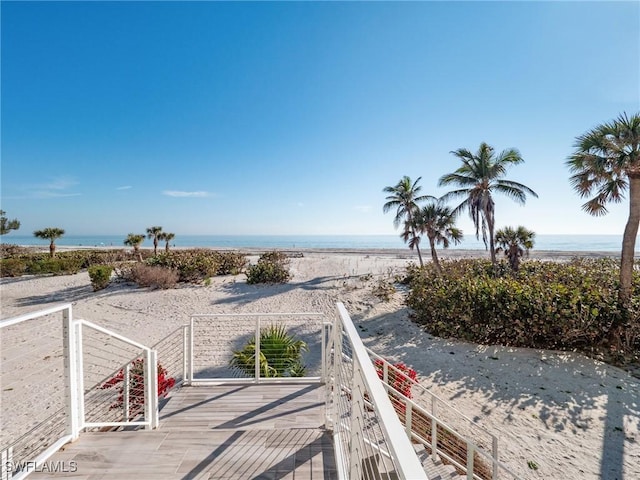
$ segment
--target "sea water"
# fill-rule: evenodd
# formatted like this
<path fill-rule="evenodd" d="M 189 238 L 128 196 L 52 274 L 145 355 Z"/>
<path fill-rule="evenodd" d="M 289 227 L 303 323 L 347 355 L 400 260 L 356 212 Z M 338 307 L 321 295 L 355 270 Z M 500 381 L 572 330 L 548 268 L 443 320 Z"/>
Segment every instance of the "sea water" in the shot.
<path fill-rule="evenodd" d="M 393 235 L 183 235 L 177 234 L 170 246 L 181 247 L 229 248 L 292 249 L 406 249 L 406 245 L 399 236 Z M 621 251 L 622 235 L 536 235 L 534 250 L 579 251 Z M 126 235 L 65 235 L 55 241 L 57 246 L 124 247 Z M 0 243 L 28 246 L 48 246 L 48 241 L 31 236 L 10 234 L 0 237 Z M 474 236 L 466 235 L 461 243 L 450 249 L 485 249 L 483 242 Z M 142 248 L 152 247 L 152 239 L 145 239 Z M 640 252 L 640 236 L 636 242 L 636 252 Z M 428 242 L 425 237 L 422 242 L 422 248 L 428 248 Z M 159 246 L 164 247 L 165 242 L 160 242 Z"/>

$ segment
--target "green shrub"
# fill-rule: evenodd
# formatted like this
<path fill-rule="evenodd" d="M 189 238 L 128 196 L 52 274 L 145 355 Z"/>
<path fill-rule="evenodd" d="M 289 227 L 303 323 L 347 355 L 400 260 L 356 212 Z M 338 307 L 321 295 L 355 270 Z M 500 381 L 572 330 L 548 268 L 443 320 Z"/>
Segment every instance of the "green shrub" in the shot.
<path fill-rule="evenodd" d="M 82 260 L 78 258 L 66 257 L 54 257 L 52 258 L 48 256 L 40 258 L 36 257 L 34 260 L 27 264 L 27 269 L 26 273 L 37 275 L 40 274 L 52 274 L 56 275 L 73 274 L 78 273 L 82 267 Z"/>
<path fill-rule="evenodd" d="M 626 313 L 618 304 L 619 266 L 617 262 L 609 259 L 595 260 L 576 260 L 569 263 L 529 261 L 523 263 L 517 275 L 510 275 L 505 261 L 499 264 L 499 275 L 495 276 L 490 262 L 482 260 L 460 260 L 443 262 L 443 275 L 439 276 L 429 265 L 422 268 L 413 266 L 409 269 L 410 289 L 407 300 L 415 321 L 424 325 L 429 332 L 440 337 L 453 337 L 477 343 L 548 349 L 577 350 L 589 354 L 611 352 L 612 345 L 608 345 L 608 333 L 613 322 L 624 317 L 626 337 L 621 340 L 623 350 L 637 356 L 640 351 L 640 272 L 636 271 L 633 284 L 633 303 Z"/>
<path fill-rule="evenodd" d="M 191 249 L 189 250 L 182 250 L 159 254 L 146 260 L 146 264 L 150 266 L 156 266 L 171 269 L 177 272 L 179 282 L 189 282 L 196 283 L 202 281 L 206 278 L 216 275 L 219 267 L 219 258 L 217 252 L 204 249 Z"/>
<path fill-rule="evenodd" d="M 18 277 L 24 274 L 26 270 L 27 266 L 25 261 L 19 258 L 4 258 L 0 260 L 0 277 Z"/>
<path fill-rule="evenodd" d="M 109 265 L 93 265 L 88 268 L 88 272 L 94 291 L 100 290 L 106 288 L 110 281 L 111 276 L 114 268 Z"/>
<path fill-rule="evenodd" d="M 131 267 L 130 275 L 130 279 L 142 287 L 147 287 L 165 289 L 174 288 L 178 282 L 179 276 L 175 270 L 168 268 L 156 266 L 150 266 L 143 263 L 137 263 Z"/>
<path fill-rule="evenodd" d="M 287 333 L 286 328 L 282 325 L 272 325 L 261 330 L 260 337 L 260 351 L 259 355 L 260 377 L 303 377 L 307 370 L 302 362 L 302 353 L 308 350 L 307 344 Z M 230 366 L 251 377 L 255 376 L 255 365 L 256 351 L 255 338 L 251 338 L 242 350 L 234 351 Z"/>
<path fill-rule="evenodd" d="M 237 275 L 243 272 L 246 267 L 248 262 L 245 254 L 242 254 L 238 252 L 226 251 L 224 252 L 215 252 L 218 264 L 217 275 Z"/>
<path fill-rule="evenodd" d="M 289 260 L 284 253 L 273 251 L 262 254 L 256 265 L 250 266 L 246 274 L 248 284 L 271 283 L 286 283 L 290 278 L 290 273 L 288 268 Z"/>
<path fill-rule="evenodd" d="M 380 279 L 377 284 L 373 289 L 372 293 L 379 299 L 386 302 L 390 301 L 393 296 L 396 292 L 396 289 L 394 285 L 386 280 Z"/>

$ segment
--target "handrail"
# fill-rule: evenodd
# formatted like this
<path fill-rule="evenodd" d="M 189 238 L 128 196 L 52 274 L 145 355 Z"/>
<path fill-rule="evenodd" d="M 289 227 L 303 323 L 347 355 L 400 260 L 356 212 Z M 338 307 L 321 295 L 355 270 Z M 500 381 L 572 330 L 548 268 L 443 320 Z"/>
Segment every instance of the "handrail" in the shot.
<path fill-rule="evenodd" d="M 378 420 L 378 424 L 384 436 L 389 453 L 393 461 L 399 479 L 427 479 L 426 474 L 415 453 L 408 437 L 397 416 L 389 398 L 371 362 L 366 350 L 346 309 L 340 301 L 337 306 L 341 322 L 341 328 L 336 328 L 337 334 L 342 335 L 343 331 L 350 344 L 352 357 L 354 382 L 358 376 L 362 381 L 364 392 L 368 395 Z M 339 395 L 342 385 L 334 386 L 334 395 Z M 350 464 L 351 471 L 359 469 L 360 465 L 354 466 L 352 457 Z M 352 428 L 351 434 L 352 440 L 355 433 Z M 355 461 L 364 459 L 356 457 Z M 341 356 L 341 352 L 337 355 Z"/>
<path fill-rule="evenodd" d="M 72 303 L 66 303 L 65 304 L 61 304 L 41 310 L 25 314 L 15 317 L 0 321 L 0 329 L 25 321 L 34 319 L 42 317 L 48 315 L 66 310 L 71 312 L 72 308 Z"/>

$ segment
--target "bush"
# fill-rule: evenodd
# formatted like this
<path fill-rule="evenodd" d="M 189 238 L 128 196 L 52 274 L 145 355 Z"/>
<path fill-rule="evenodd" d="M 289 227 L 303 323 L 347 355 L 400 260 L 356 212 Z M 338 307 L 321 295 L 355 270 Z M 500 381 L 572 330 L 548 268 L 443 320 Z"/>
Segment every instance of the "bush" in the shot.
<path fill-rule="evenodd" d="M 424 325 L 429 332 L 440 337 L 453 337 L 477 343 L 548 349 L 576 350 L 589 354 L 611 352 L 614 346 L 608 345 L 610 327 L 615 320 L 625 319 L 627 336 L 622 341 L 624 351 L 637 355 L 640 349 L 640 272 L 634 273 L 632 306 L 625 312 L 618 303 L 619 267 L 618 262 L 608 259 L 595 260 L 577 259 L 569 263 L 531 261 L 523 263 L 517 275 L 510 275 L 505 262 L 500 262 L 499 275 L 495 276 L 490 262 L 482 260 L 460 260 L 443 262 L 443 275 L 439 276 L 430 266 L 419 268 L 414 266 L 409 269 L 410 289 L 407 301 L 415 321 Z"/>
<path fill-rule="evenodd" d="M 100 290 L 106 288 L 110 281 L 111 276 L 113 271 L 113 267 L 106 265 L 93 265 L 88 268 L 88 272 L 94 291 Z"/>
<path fill-rule="evenodd" d="M 270 283 L 287 283 L 291 276 L 288 268 L 289 260 L 285 254 L 275 251 L 271 251 L 263 254 L 259 259 L 257 264 L 250 266 L 247 272 L 247 284 Z"/>
<path fill-rule="evenodd" d="M 176 271 L 180 282 L 190 282 L 195 283 L 217 274 L 219 265 L 217 253 L 211 250 L 199 249 L 191 249 L 159 254 L 146 260 L 147 265 L 167 268 Z"/>
<path fill-rule="evenodd" d="M 144 411 L 144 360 L 140 358 L 132 361 L 129 373 L 129 420 L 132 420 Z M 116 375 L 101 385 L 100 389 L 108 389 L 114 387 L 118 387 L 119 396 L 116 402 L 110 406 L 110 409 L 123 409 L 124 405 L 124 369 L 121 369 Z M 175 379 L 168 376 L 165 368 L 159 362 L 157 365 L 157 392 L 159 398 L 165 397 L 168 393 L 175 385 Z"/>
<path fill-rule="evenodd" d="M 215 252 L 218 263 L 217 275 L 236 275 L 242 273 L 246 267 L 248 262 L 246 256 L 246 255 L 236 252 Z"/>
<path fill-rule="evenodd" d="M 82 267 L 82 260 L 78 258 L 62 257 L 54 257 L 52 258 L 48 256 L 40 258 L 35 257 L 33 261 L 27 264 L 26 273 L 35 275 L 40 274 L 52 274 L 56 275 L 73 274 L 78 273 Z"/>
<path fill-rule="evenodd" d="M 130 272 L 130 280 L 142 287 L 147 287 L 165 289 L 173 288 L 176 286 L 179 277 L 177 272 L 173 269 L 155 266 L 151 266 L 139 263 L 132 266 Z"/>
<path fill-rule="evenodd" d="M 391 283 L 387 281 L 380 279 L 377 284 L 373 289 L 372 293 L 379 299 L 386 302 L 390 301 L 393 296 L 396 292 L 395 286 Z"/>
<path fill-rule="evenodd" d="M 25 273 L 27 266 L 25 261 L 19 258 L 4 258 L 0 260 L 0 277 L 17 277 L 21 276 Z"/>
<path fill-rule="evenodd" d="M 298 340 L 293 336 L 289 335 L 283 325 L 272 325 L 261 330 L 260 337 L 260 354 L 259 358 L 260 368 L 260 377 L 270 378 L 279 377 L 303 377 L 306 372 L 306 368 L 302 362 L 302 353 L 308 350 L 307 344 L 302 340 Z M 242 350 L 234 351 L 229 365 L 245 375 L 251 377 L 255 376 L 256 348 L 254 336 L 247 343 Z"/>

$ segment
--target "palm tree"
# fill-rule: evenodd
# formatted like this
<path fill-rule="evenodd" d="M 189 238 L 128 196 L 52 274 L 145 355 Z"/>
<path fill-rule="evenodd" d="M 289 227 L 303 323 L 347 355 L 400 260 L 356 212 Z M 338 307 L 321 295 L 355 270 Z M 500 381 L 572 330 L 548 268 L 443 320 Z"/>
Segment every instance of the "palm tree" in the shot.
<path fill-rule="evenodd" d="M 16 219 L 10 220 L 6 217 L 6 213 L 4 210 L 0 210 L 0 235 L 4 235 L 10 233 L 11 230 L 17 230 L 20 226 L 20 222 Z"/>
<path fill-rule="evenodd" d="M 134 255 L 138 258 L 139 261 L 142 261 L 142 257 L 139 248 L 145 239 L 145 235 L 141 234 L 137 234 L 129 233 L 127 237 L 124 241 L 124 245 L 133 247 L 134 251 Z"/>
<path fill-rule="evenodd" d="M 170 241 L 175 238 L 175 233 L 161 232 L 158 235 L 158 240 L 167 242 L 165 244 L 165 250 L 168 254 L 170 247 Z"/>
<path fill-rule="evenodd" d="M 432 260 L 437 272 L 440 274 L 442 270 L 436 251 L 436 245 L 441 244 L 444 248 L 448 248 L 451 243 L 458 244 L 463 240 L 463 232 L 455 226 L 456 217 L 453 210 L 439 201 L 431 201 L 417 212 L 415 219 L 415 224 L 416 230 L 427 235 L 430 245 Z"/>
<path fill-rule="evenodd" d="M 605 205 L 610 202 L 617 203 L 621 202 L 627 189 L 629 193 L 629 214 L 623 236 L 621 256 L 619 299 L 622 305 L 628 306 L 631 299 L 634 256 L 635 244 L 640 222 L 640 112 L 629 117 L 625 112 L 615 120 L 598 126 L 576 138 L 575 151 L 566 162 L 573 175 L 569 178 L 573 187 L 583 198 L 596 194 L 581 207 L 588 213 L 595 216 L 604 215 L 608 212 Z"/>
<path fill-rule="evenodd" d="M 146 229 L 147 237 L 151 239 L 153 239 L 154 251 L 154 255 L 157 255 L 157 249 L 160 237 L 159 236 L 162 232 L 162 227 L 160 226 L 153 226 Z"/>
<path fill-rule="evenodd" d="M 55 243 L 55 239 L 59 238 L 65 234 L 65 231 L 62 229 L 54 227 L 48 227 L 41 230 L 33 231 L 34 236 L 38 238 L 51 240 L 50 241 L 49 249 L 50 253 L 50 257 L 54 258 L 56 248 Z"/>
<path fill-rule="evenodd" d="M 302 353 L 308 350 L 307 344 L 301 340 L 297 340 L 287 333 L 284 325 L 273 325 L 261 330 L 260 337 L 259 365 L 260 377 L 300 377 L 304 376 L 306 369 L 302 362 Z M 229 365 L 236 368 L 246 375 L 255 376 L 256 354 L 255 338 L 251 338 L 242 350 L 234 351 Z"/>
<path fill-rule="evenodd" d="M 391 194 L 386 197 L 387 202 L 383 206 L 383 212 L 386 213 L 392 209 L 396 209 L 396 215 L 393 222 L 396 229 L 404 220 L 404 231 L 401 236 L 405 242 L 409 241 L 409 249 L 416 248 L 421 266 L 423 266 L 423 261 L 419 247 L 420 239 L 418 233 L 415 229 L 415 224 L 414 219 L 416 211 L 419 209 L 418 202 L 436 198 L 429 195 L 419 195 L 421 188 L 418 184 L 420 177 L 414 182 L 408 176 L 404 176 L 394 187 L 388 186 L 383 189 L 383 192 Z"/>
<path fill-rule="evenodd" d="M 527 255 L 529 251 L 534 245 L 535 233 L 522 226 L 518 226 L 517 229 L 510 227 L 506 227 L 497 231 L 495 239 L 498 246 L 496 253 L 504 252 L 514 273 L 518 271 L 520 264 L 520 258 L 526 253 Z"/>
<path fill-rule="evenodd" d="M 503 179 L 508 166 L 520 164 L 524 161 L 517 149 L 507 149 L 496 155 L 492 146 L 482 142 L 475 154 L 463 148 L 450 152 L 462 161 L 462 166 L 452 173 L 442 176 L 439 181 L 439 186 L 454 185 L 461 188 L 447 193 L 441 198 L 445 200 L 464 197 L 463 202 L 454 209 L 454 213 L 467 209 L 476 229 L 476 237 L 479 238 L 479 231 L 482 230 L 482 236 L 485 247 L 489 248 L 492 262 L 495 267 L 496 261 L 494 239 L 495 217 L 495 204 L 492 195 L 494 191 L 504 194 L 523 205 L 526 201 L 526 194 L 538 196 L 532 189 L 520 183 Z"/>

